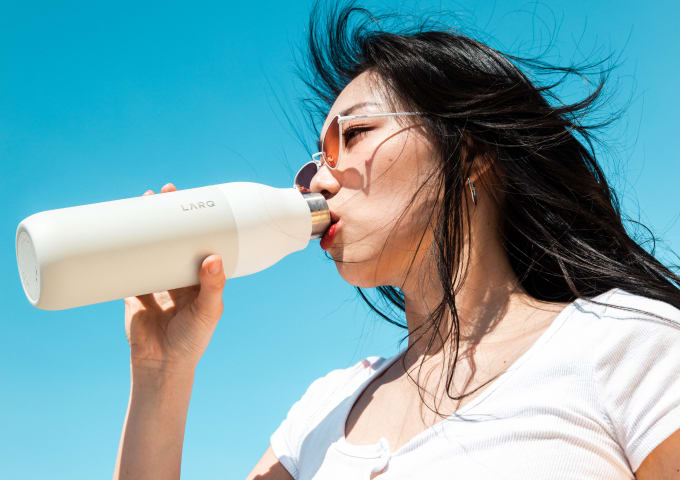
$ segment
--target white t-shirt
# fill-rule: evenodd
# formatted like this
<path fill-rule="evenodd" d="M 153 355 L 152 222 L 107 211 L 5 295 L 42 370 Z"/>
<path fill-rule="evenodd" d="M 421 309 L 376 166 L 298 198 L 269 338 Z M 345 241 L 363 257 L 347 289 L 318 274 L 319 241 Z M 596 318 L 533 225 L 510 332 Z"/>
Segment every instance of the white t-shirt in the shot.
<path fill-rule="evenodd" d="M 396 451 L 392 451 L 386 439 L 371 445 L 351 445 L 344 438 L 345 421 L 352 406 L 373 377 L 389 367 L 397 358 L 370 357 L 349 368 L 335 370 L 313 382 L 271 437 L 271 446 L 282 465 L 298 480 L 369 479 L 372 472 L 380 472 L 379 480 L 406 479 L 634 479 L 633 473 L 652 450 L 680 427 L 680 310 L 666 303 L 635 295 L 620 289 L 614 289 L 595 298 L 599 301 L 649 311 L 672 320 L 674 326 L 649 316 L 618 309 L 601 307 L 581 298 L 567 306 L 529 349 L 483 391 L 453 415 L 417 435 Z"/>

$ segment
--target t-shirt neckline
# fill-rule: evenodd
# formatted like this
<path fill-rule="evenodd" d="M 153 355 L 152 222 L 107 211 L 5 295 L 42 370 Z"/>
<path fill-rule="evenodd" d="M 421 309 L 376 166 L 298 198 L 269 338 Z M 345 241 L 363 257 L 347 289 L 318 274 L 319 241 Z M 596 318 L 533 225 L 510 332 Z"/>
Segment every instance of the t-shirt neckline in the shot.
<path fill-rule="evenodd" d="M 359 396 L 373 379 L 381 374 L 400 358 L 403 352 L 398 353 L 392 357 L 383 360 L 382 365 L 374 371 L 366 370 L 368 375 L 354 391 L 351 395 L 346 398 L 339 429 L 338 439 L 333 445 L 338 451 L 348 456 L 364 458 L 379 458 L 386 455 L 395 456 L 403 454 L 416 448 L 443 427 L 445 423 L 463 415 L 486 400 L 500 387 L 504 384 L 538 351 L 550 340 L 576 308 L 577 303 L 582 299 L 578 298 L 566 305 L 558 314 L 544 331 L 528 349 L 521 355 L 481 393 L 475 398 L 451 415 L 415 435 L 397 450 L 391 453 L 388 441 L 382 436 L 377 443 L 356 445 L 348 442 L 345 436 L 345 427 L 351 409 Z M 613 289 L 592 298 L 600 299 L 616 289 Z"/>

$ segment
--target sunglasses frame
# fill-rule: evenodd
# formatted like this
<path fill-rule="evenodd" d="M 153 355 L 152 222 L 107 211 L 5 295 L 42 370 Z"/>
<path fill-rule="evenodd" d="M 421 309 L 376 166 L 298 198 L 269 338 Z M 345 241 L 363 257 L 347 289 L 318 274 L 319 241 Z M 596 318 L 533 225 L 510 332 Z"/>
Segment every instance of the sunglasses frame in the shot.
<path fill-rule="evenodd" d="M 383 113 L 377 113 L 350 115 L 336 115 L 329 125 L 329 128 L 337 118 L 338 130 L 338 157 L 335 167 L 332 166 L 326 161 L 323 147 L 328 133 L 328 129 L 324 132 L 321 143 L 322 150 L 311 155 L 312 160 L 306 163 L 299 169 L 294 178 L 294 188 L 309 190 L 308 187 L 298 185 L 296 180 L 301 172 L 311 164 L 315 164 L 317 171 L 325 164 L 331 170 L 335 170 L 338 168 L 342 152 L 343 137 L 342 122 L 349 120 L 364 118 L 389 117 L 416 115 L 420 115 L 422 112 L 385 112 Z"/>

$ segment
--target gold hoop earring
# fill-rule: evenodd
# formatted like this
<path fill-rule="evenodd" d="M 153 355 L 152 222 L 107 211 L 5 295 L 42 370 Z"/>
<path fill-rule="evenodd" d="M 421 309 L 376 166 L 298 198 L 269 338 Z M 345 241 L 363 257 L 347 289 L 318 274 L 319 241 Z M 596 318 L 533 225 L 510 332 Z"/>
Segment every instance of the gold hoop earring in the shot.
<path fill-rule="evenodd" d="M 471 194 L 473 203 L 476 207 L 477 201 L 476 191 L 474 185 L 471 180 L 469 176 L 467 179 L 467 183 L 469 187 Z"/>

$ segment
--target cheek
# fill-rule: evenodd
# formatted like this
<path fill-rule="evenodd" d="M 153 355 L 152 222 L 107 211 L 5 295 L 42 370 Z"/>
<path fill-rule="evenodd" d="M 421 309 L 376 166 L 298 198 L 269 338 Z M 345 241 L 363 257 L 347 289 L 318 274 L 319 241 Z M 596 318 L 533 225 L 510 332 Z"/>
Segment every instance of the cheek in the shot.
<path fill-rule="evenodd" d="M 377 154 L 365 163 L 366 174 L 370 180 L 369 187 L 371 191 L 384 191 L 393 198 L 403 204 L 408 204 L 413 196 L 435 171 L 438 167 L 433 149 L 422 137 L 414 133 L 408 133 L 400 137 L 401 141 L 394 140 L 386 143 L 378 150 Z"/>
<path fill-rule="evenodd" d="M 413 145 L 409 145 L 409 150 L 402 144 L 395 143 L 388 148 L 381 149 L 380 154 L 365 162 L 364 176 L 368 180 L 360 191 L 353 191 L 346 203 L 347 211 L 352 212 L 352 222 L 353 238 L 362 238 L 371 239 L 371 243 L 378 242 L 380 248 L 388 240 L 393 243 L 413 240 L 414 236 L 422 235 L 430 214 L 428 199 L 431 195 L 429 187 L 420 188 L 428 179 L 432 167 L 427 164 L 428 170 L 422 169 L 425 162 L 417 160 L 426 155 L 422 147 L 418 149 Z"/>
<path fill-rule="evenodd" d="M 389 196 L 379 200 L 374 198 L 364 203 L 361 211 L 348 222 L 342 232 L 340 240 L 344 249 L 345 259 L 354 261 L 373 260 L 384 262 L 394 262 L 404 255 L 410 258 L 414 254 L 427 225 L 428 212 L 424 212 L 420 203 L 410 204 L 411 194 L 402 198 L 397 198 Z"/>
<path fill-rule="evenodd" d="M 363 188 L 350 191 L 341 208 L 348 213 L 345 225 L 340 236 L 337 255 L 347 263 L 338 267 L 342 276 L 355 285 L 368 284 L 399 276 L 402 268 L 407 268 L 417 250 L 427 248 L 428 236 L 423 237 L 431 211 L 429 187 L 418 191 L 422 184 L 426 182 L 432 170 L 429 160 L 433 156 L 425 143 L 411 142 L 400 142 L 388 143 L 362 165 L 364 180 Z M 424 243 L 417 247 L 422 238 Z M 418 195 L 413 203 L 413 197 Z"/>

